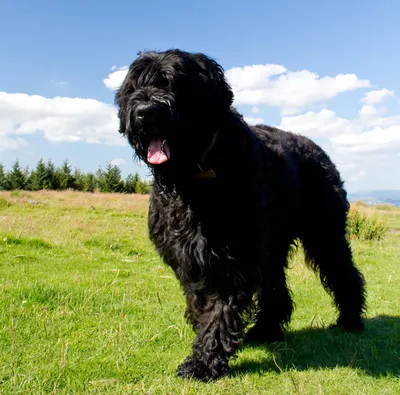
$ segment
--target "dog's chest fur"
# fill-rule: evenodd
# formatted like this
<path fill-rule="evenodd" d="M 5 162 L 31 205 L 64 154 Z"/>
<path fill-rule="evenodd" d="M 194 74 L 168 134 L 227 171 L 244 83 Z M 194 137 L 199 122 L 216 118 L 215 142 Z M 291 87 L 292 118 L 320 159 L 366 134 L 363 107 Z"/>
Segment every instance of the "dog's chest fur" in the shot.
<path fill-rule="evenodd" d="M 247 229 L 254 229 L 253 216 L 249 212 L 241 211 L 239 197 L 232 197 L 228 200 L 221 198 L 227 195 L 222 193 L 213 187 L 201 189 L 202 192 L 192 193 L 195 198 L 189 202 L 179 194 L 166 195 L 155 187 L 151 196 L 148 221 L 150 237 L 156 248 L 166 263 L 170 265 L 183 283 L 195 284 L 197 279 L 203 278 L 209 272 L 216 281 L 218 277 L 223 277 L 223 272 L 219 273 L 219 268 L 223 269 L 229 260 L 233 266 L 237 256 L 243 254 L 249 255 L 250 244 L 256 243 L 255 236 L 245 231 Z M 184 282 L 184 277 L 191 280 Z"/>

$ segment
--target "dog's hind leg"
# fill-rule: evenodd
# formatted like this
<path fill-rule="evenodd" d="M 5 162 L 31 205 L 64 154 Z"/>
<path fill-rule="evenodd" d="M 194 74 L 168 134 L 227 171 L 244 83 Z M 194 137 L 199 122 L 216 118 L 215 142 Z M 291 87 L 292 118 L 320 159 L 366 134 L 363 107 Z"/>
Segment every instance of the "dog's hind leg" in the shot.
<path fill-rule="evenodd" d="M 255 318 L 255 324 L 246 335 L 245 342 L 251 342 L 270 343 L 276 341 L 282 341 L 284 338 L 284 330 L 290 321 L 293 310 L 293 302 L 287 284 L 285 271 L 287 258 L 287 249 L 283 249 L 280 254 L 270 258 L 272 260 L 268 267 L 268 271 L 257 294 L 257 310 Z"/>
<path fill-rule="evenodd" d="M 196 317 L 195 323 L 198 330 L 197 335 L 192 348 L 192 355 L 185 360 L 178 368 L 177 373 L 180 377 L 191 378 L 201 380 L 216 379 L 227 373 L 229 359 L 234 355 L 237 345 L 241 339 L 243 331 L 243 323 L 241 315 L 246 306 L 247 297 L 228 292 L 229 290 L 226 286 L 224 290 L 224 295 L 214 293 L 205 296 L 205 304 L 201 311 L 191 314 Z"/>
<path fill-rule="evenodd" d="M 318 273 L 324 287 L 333 298 L 335 304 L 339 311 L 339 317 L 337 321 L 337 325 L 348 331 L 355 331 L 363 329 L 362 316 L 365 310 L 365 284 L 364 277 L 354 265 L 351 248 L 346 236 L 346 220 L 347 210 L 338 210 L 332 213 L 328 210 L 324 210 L 324 213 L 319 216 L 314 216 L 314 220 L 309 221 L 301 238 L 304 248 L 306 256 L 306 264 Z"/>

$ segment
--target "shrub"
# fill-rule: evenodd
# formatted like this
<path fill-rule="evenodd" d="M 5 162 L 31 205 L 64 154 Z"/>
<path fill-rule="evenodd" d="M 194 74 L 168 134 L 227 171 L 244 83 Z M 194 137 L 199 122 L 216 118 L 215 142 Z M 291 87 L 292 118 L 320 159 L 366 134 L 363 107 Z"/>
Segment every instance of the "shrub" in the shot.
<path fill-rule="evenodd" d="M 383 211 L 394 211 L 398 210 L 398 207 L 394 206 L 395 205 L 385 204 L 380 204 L 375 206 L 375 209 Z"/>
<path fill-rule="evenodd" d="M 0 210 L 8 208 L 10 205 L 8 201 L 6 199 L 0 198 Z"/>
<path fill-rule="evenodd" d="M 374 216 L 369 216 L 363 213 L 359 209 L 352 208 L 349 213 L 348 220 L 348 232 L 351 238 L 355 238 L 361 240 L 373 241 L 377 241 L 382 240 L 385 236 L 388 229 L 387 225 L 380 219 Z"/>

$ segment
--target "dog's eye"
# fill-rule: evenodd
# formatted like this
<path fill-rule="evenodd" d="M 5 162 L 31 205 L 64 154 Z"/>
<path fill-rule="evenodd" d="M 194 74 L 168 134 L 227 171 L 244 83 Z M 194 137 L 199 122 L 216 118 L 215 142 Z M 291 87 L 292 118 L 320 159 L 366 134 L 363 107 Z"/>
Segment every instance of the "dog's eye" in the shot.
<path fill-rule="evenodd" d="M 170 105 L 170 101 L 168 99 L 160 97 L 153 97 L 152 100 L 159 103 L 165 104 L 169 106 Z"/>

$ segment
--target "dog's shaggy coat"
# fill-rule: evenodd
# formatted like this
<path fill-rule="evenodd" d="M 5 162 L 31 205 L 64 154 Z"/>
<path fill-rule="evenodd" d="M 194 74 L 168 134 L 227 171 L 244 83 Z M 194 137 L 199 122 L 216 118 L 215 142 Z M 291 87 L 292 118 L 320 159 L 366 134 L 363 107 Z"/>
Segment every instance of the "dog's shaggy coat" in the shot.
<path fill-rule="evenodd" d="M 286 282 L 287 257 L 293 243 L 299 238 L 306 253 L 306 263 L 318 273 L 325 289 L 330 293 L 339 312 L 337 325 L 346 330 L 359 330 L 363 328 L 362 316 L 365 309 L 364 278 L 354 265 L 346 231 L 346 222 L 349 206 L 339 173 L 325 152 L 308 138 L 263 125 L 249 127 L 232 106 L 233 94 L 220 65 L 203 54 L 194 54 L 178 50 L 170 50 L 163 52 L 143 52 L 132 64 L 116 96 L 120 122 L 120 132 L 127 137 L 137 156 L 148 164 L 154 175 L 154 183 L 151 194 L 148 221 L 150 238 L 166 263 L 171 266 L 182 286 L 187 302 L 186 315 L 197 333 L 191 356 L 177 369 L 180 376 L 214 380 L 227 372 L 229 360 L 243 336 L 250 340 L 265 342 L 280 340 L 292 314 L 293 304 Z M 245 334 L 248 314 L 252 313 L 254 326 Z"/>

